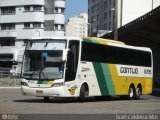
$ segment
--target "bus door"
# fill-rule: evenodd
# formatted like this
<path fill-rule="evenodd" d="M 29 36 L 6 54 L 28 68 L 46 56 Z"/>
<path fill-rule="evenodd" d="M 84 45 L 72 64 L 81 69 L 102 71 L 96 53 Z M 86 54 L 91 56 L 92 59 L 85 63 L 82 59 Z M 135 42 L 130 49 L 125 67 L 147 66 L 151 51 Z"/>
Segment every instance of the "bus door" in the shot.
<path fill-rule="evenodd" d="M 79 57 L 79 48 L 80 42 L 75 40 L 70 40 L 69 43 L 69 49 L 67 59 L 66 67 L 65 71 L 66 69 L 65 78 L 65 87 L 66 87 L 65 91 L 65 95 L 68 96 L 75 96 L 79 95 L 78 92 L 79 94 L 78 90 L 79 82 L 77 78 L 76 80 L 77 69 Z"/>

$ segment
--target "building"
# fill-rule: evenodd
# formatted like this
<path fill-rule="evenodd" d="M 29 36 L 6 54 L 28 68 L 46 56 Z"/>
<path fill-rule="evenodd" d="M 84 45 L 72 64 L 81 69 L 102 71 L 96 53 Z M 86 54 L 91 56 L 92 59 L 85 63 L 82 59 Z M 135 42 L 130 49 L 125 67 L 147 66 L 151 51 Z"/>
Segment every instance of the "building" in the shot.
<path fill-rule="evenodd" d="M 97 34 L 97 31 L 100 30 L 104 30 L 111 31 L 113 30 L 115 21 L 116 21 L 118 27 L 120 27 L 126 24 L 143 15 L 160 5 L 160 0 L 117 0 L 117 19 L 115 19 L 116 3 L 116 1 L 114 0 L 88 0 L 88 8 L 89 20 L 88 20 L 91 25 L 91 29 L 90 33 L 93 35 Z"/>
<path fill-rule="evenodd" d="M 2 68 L 9 69 L 11 68 L 13 64 L 18 64 L 16 63 L 21 61 L 17 61 L 13 58 L 17 58 L 17 51 L 22 51 L 24 48 L 24 44 L 26 40 L 33 37 L 54 36 L 64 36 L 64 25 L 65 21 L 64 16 L 65 4 L 65 0 L 0 0 L 0 73 Z"/>
<path fill-rule="evenodd" d="M 88 35 L 88 25 L 89 27 L 88 20 L 88 14 L 86 13 L 81 13 L 79 14 L 81 15 L 77 16 L 70 17 L 66 25 L 66 34 L 65 32 L 66 36 L 72 36 L 83 37 L 87 37 Z"/>

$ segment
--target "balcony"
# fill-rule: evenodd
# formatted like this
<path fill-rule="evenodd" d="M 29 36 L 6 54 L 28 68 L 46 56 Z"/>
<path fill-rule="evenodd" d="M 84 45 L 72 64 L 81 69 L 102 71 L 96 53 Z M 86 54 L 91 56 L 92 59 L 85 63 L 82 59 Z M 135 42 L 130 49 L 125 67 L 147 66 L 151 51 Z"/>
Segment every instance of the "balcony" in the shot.
<path fill-rule="evenodd" d="M 17 32 L 15 31 L 5 30 L 7 31 L 0 31 L 0 38 L 11 38 L 9 37 L 13 38 L 17 38 Z"/>
<path fill-rule="evenodd" d="M 55 14 L 54 16 L 54 20 L 55 24 L 64 24 L 65 23 L 65 19 L 63 14 Z"/>
<path fill-rule="evenodd" d="M 59 0 L 55 0 L 55 7 L 64 8 L 65 8 L 65 1 Z"/>
<path fill-rule="evenodd" d="M 20 14 L 12 15 L 1 15 L 0 22 L 1 23 L 10 23 L 25 22 L 31 22 L 29 21 L 36 22 L 44 22 L 44 12 L 35 11 L 33 12 L 24 12 Z"/>
<path fill-rule="evenodd" d="M 14 52 L 16 49 L 16 47 L 14 46 L 1 46 L 0 49 L 0 55 L 5 54 L 14 54 Z"/>
<path fill-rule="evenodd" d="M 28 5 L 32 5 L 30 4 L 35 5 L 37 5 L 35 4 L 40 5 L 44 5 L 44 0 L 4 0 L 2 1 L 3 0 L 0 1 L 0 5 L 1 7 L 10 6 L 15 6 Z"/>

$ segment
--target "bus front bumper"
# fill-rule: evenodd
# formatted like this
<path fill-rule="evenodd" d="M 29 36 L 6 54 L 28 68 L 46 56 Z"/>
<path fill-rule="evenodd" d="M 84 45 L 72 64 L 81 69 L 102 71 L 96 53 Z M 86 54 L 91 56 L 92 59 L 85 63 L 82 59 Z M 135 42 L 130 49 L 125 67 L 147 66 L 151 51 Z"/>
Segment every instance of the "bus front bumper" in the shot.
<path fill-rule="evenodd" d="M 64 87 L 62 86 L 58 87 L 44 88 L 33 88 L 26 86 L 21 86 L 21 90 L 23 95 L 28 95 L 40 97 L 50 96 L 51 97 L 64 97 Z"/>

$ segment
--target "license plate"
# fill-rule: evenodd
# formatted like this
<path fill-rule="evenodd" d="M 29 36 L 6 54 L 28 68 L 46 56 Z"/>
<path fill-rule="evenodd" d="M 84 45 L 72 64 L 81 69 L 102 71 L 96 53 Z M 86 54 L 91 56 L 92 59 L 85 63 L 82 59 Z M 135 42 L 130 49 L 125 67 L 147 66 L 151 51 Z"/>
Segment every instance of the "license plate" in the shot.
<path fill-rule="evenodd" d="M 36 90 L 36 94 L 43 94 L 43 91 L 41 90 Z"/>

